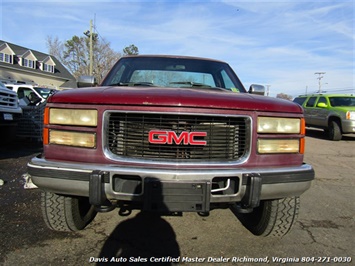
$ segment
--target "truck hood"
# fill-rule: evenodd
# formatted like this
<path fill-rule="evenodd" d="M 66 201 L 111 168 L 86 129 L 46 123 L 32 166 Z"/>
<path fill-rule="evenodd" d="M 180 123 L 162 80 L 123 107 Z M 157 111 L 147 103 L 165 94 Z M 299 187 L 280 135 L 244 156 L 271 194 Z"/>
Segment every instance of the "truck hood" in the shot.
<path fill-rule="evenodd" d="M 137 105 L 156 106 L 179 107 L 187 107 L 208 108 L 225 109 L 248 110 L 278 112 L 295 113 L 302 113 L 303 111 L 299 105 L 290 101 L 263 96 L 244 93 L 236 93 L 218 89 L 188 88 L 170 88 L 148 87 L 95 87 L 91 88 L 80 88 L 61 91 L 53 95 L 48 99 L 48 103 L 60 103 L 110 105 Z"/>

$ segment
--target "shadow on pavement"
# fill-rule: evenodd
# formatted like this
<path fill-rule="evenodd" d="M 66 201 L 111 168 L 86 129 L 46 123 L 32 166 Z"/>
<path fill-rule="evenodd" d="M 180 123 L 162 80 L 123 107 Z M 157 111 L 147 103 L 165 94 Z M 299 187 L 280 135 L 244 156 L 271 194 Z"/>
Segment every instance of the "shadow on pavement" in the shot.
<path fill-rule="evenodd" d="M 153 264 L 156 265 L 157 263 L 151 262 L 151 259 L 158 258 L 167 258 L 168 261 L 158 264 L 161 265 L 175 265 L 169 258 L 178 258 L 180 255 L 180 249 L 176 240 L 176 236 L 174 231 L 170 224 L 166 221 L 157 212 L 147 212 L 141 211 L 134 217 L 119 224 L 107 239 L 100 253 L 99 258 L 105 258 L 108 262 L 99 262 L 95 265 L 105 265 L 110 262 L 119 265 L 124 265 L 128 264 L 133 265 L 149 265 Z M 113 258 L 115 262 L 111 261 Z"/>
<path fill-rule="evenodd" d="M 326 140 L 331 141 L 333 140 L 329 140 L 327 135 L 326 132 L 321 129 L 311 128 L 307 128 L 306 131 L 306 136 L 309 137 Z M 355 141 L 355 134 L 346 134 L 348 135 L 343 135 L 341 141 Z"/>
<path fill-rule="evenodd" d="M 306 128 L 306 136 L 314 138 L 328 140 L 328 138 L 326 134 L 323 130 L 319 129 L 311 128 Z"/>

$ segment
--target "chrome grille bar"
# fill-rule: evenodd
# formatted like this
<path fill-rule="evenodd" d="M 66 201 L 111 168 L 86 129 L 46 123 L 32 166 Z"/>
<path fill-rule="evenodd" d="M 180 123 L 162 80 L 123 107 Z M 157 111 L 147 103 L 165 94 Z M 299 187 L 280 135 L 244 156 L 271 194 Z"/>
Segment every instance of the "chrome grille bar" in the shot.
<path fill-rule="evenodd" d="M 110 112 L 107 116 L 106 144 L 108 149 L 113 155 L 125 158 L 134 159 L 147 159 L 157 161 L 186 162 L 214 162 L 237 161 L 245 157 L 249 149 L 250 121 L 249 117 L 231 116 L 217 116 L 181 114 L 173 114 L 157 113 L 159 114 Z M 178 137 L 183 132 L 206 132 L 206 137 L 196 137 L 196 140 L 202 141 L 206 141 L 206 145 L 184 145 L 184 143 L 160 144 L 153 144 L 149 142 L 149 132 L 152 130 L 167 131 L 174 131 Z"/>

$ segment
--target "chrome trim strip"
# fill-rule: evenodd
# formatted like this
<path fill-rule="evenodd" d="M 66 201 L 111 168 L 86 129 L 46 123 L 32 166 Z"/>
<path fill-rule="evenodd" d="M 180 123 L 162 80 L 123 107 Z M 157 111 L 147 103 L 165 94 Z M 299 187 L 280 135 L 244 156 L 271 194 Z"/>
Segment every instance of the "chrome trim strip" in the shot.
<path fill-rule="evenodd" d="M 216 117 L 230 117 L 243 118 L 247 119 L 247 127 L 249 135 L 247 136 L 248 140 L 246 142 L 247 146 L 246 154 L 237 161 L 226 161 L 225 163 L 209 161 L 203 162 L 175 162 L 163 161 L 144 159 L 132 159 L 119 156 L 115 155 L 109 151 L 107 147 L 108 143 L 107 144 L 106 132 L 108 128 L 108 120 L 109 113 L 139 114 L 144 112 L 140 111 L 133 111 L 111 110 L 105 110 L 103 114 L 102 131 L 102 142 L 103 152 L 106 158 L 116 162 L 133 163 L 150 164 L 148 165 L 185 166 L 193 165 L 202 166 L 206 165 L 213 166 L 236 166 L 240 165 L 244 163 L 249 159 L 251 152 L 252 139 L 253 129 L 253 119 L 251 116 L 241 115 L 224 115 L 203 113 L 175 112 L 177 113 L 165 112 L 149 112 L 149 114 L 159 114 L 170 115 L 174 114 L 179 115 L 207 116 Z"/>
<path fill-rule="evenodd" d="M 201 178 L 205 180 L 210 177 L 221 176 L 219 177 L 237 176 L 246 173 L 250 173 L 271 174 L 275 175 L 283 173 L 297 173 L 305 171 L 312 171 L 313 169 L 311 165 L 303 164 L 299 166 L 283 167 L 256 168 L 218 169 L 172 169 L 147 168 L 116 166 L 118 165 L 83 163 L 66 163 L 53 161 L 49 161 L 43 158 L 35 157 L 26 165 L 29 167 L 43 169 L 69 171 L 74 171 L 86 173 L 90 173 L 95 170 L 107 171 L 111 173 L 111 175 L 118 174 L 140 175 L 142 178 L 154 176 L 163 180 L 188 180 L 192 179 L 195 180 Z"/>
<path fill-rule="evenodd" d="M 90 173 L 95 169 L 88 169 L 90 170 L 72 168 L 67 168 L 71 165 L 68 163 L 69 164 L 61 163 L 57 165 L 59 166 L 44 165 L 38 165 L 31 163 L 33 161 L 37 162 L 37 163 L 41 162 L 45 162 L 41 159 L 35 157 L 35 158 L 32 159 L 32 161 L 27 164 L 28 167 L 40 169 L 44 169 L 62 171 L 66 171 L 79 172 L 86 173 Z M 81 165 L 82 164 L 75 164 L 75 166 Z M 66 166 L 64 167 L 59 167 L 61 166 Z M 86 166 L 86 164 L 85 167 L 87 169 Z M 84 168 L 84 165 L 81 166 L 83 166 Z M 36 160 L 37 159 L 39 160 Z"/>

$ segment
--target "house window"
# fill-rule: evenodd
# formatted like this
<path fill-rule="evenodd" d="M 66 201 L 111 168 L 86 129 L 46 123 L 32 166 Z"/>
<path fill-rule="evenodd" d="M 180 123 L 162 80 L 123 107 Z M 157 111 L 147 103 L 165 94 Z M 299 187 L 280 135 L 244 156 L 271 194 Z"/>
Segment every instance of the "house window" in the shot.
<path fill-rule="evenodd" d="M 43 68 L 44 71 L 54 73 L 54 66 L 46 64 L 45 65 L 44 63 Z"/>
<path fill-rule="evenodd" d="M 30 59 L 23 58 L 23 66 L 26 67 L 30 68 L 34 68 L 34 61 L 32 60 L 28 60 Z"/>
<path fill-rule="evenodd" d="M 12 63 L 12 56 L 8 54 L 4 53 L 0 53 L 0 62 Z"/>

